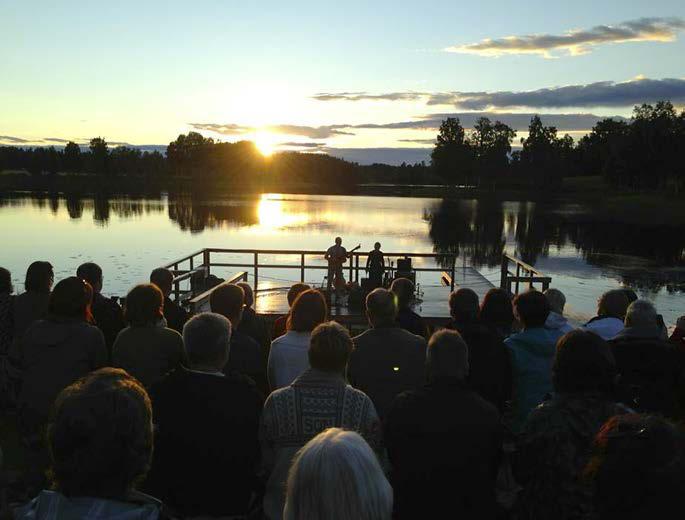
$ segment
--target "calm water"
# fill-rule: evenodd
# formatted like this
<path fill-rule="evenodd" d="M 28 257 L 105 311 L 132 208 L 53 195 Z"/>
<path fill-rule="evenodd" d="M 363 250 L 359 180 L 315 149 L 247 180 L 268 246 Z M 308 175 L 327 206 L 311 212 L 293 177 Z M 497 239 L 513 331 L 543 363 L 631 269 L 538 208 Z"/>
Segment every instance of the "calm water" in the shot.
<path fill-rule="evenodd" d="M 339 234 L 348 248 L 360 243 L 363 251 L 371 249 L 375 240 L 382 242 L 384 251 L 415 252 L 449 252 L 459 255 L 458 261 L 477 266 L 484 275 L 498 286 L 500 255 L 504 250 L 514 254 L 553 278 L 553 285 L 567 294 L 567 313 L 579 322 L 593 315 L 598 296 L 605 290 L 623 285 L 633 286 L 641 296 L 653 300 L 669 325 L 685 312 L 685 230 L 599 222 L 580 205 L 567 204 L 547 206 L 531 202 L 476 200 L 447 200 L 419 198 L 266 194 L 250 198 L 199 199 L 188 196 L 164 196 L 157 198 L 136 198 L 72 197 L 20 194 L 0 197 L 0 225 L 3 241 L 0 265 L 10 268 L 17 290 L 21 289 L 25 270 L 31 260 L 44 259 L 54 263 L 57 279 L 73 274 L 80 263 L 93 259 L 105 269 L 105 294 L 124 295 L 136 282 L 145 281 L 151 269 L 204 247 L 291 249 L 326 249 Z M 259 280 L 278 287 L 298 278 L 297 272 L 265 272 Z M 422 277 L 423 284 L 437 284 L 437 276 Z"/>

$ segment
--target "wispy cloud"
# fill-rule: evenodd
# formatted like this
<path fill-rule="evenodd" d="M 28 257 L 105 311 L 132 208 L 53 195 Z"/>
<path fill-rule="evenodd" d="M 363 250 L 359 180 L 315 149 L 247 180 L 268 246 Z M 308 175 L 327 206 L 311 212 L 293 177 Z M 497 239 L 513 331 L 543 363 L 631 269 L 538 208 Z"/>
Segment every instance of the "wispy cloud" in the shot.
<path fill-rule="evenodd" d="M 22 144 L 31 143 L 32 141 L 14 136 L 0 135 L 0 142 L 16 144 Z"/>
<path fill-rule="evenodd" d="M 422 139 L 420 138 L 417 138 L 413 139 L 399 139 L 398 142 L 409 143 L 428 145 L 434 145 L 436 140 L 435 138 Z"/>
<path fill-rule="evenodd" d="M 373 94 L 365 92 L 341 92 L 339 93 L 317 93 L 311 98 L 320 101 L 410 101 L 419 100 L 431 94 L 424 92 L 396 92 L 377 94 Z"/>
<path fill-rule="evenodd" d="M 555 52 L 573 56 L 577 56 L 589 53 L 593 47 L 604 44 L 612 44 L 630 42 L 667 42 L 674 41 L 678 32 L 685 29 L 685 20 L 675 17 L 668 18 L 642 18 L 628 21 L 615 25 L 600 25 L 584 30 L 570 30 L 562 34 L 532 34 L 517 36 L 510 36 L 494 39 L 488 38 L 476 43 L 452 46 L 444 49 L 448 52 L 495 57 L 507 55 L 533 54 L 551 58 L 556 56 Z"/>
<path fill-rule="evenodd" d="M 629 107 L 636 104 L 654 102 L 660 100 L 670 100 L 675 103 L 685 103 L 685 79 L 675 78 L 653 79 L 640 77 L 624 82 L 603 81 L 593 83 L 544 88 L 528 91 L 469 92 L 465 91 L 439 92 L 418 94 L 410 93 L 425 100 L 426 104 L 437 106 L 452 105 L 459 108 L 471 110 L 523 108 L 554 108 L 577 107 Z M 360 94 L 349 96 L 344 93 L 335 94 L 337 101 L 360 101 Z M 385 99 L 384 94 L 373 94 L 374 98 Z"/>
<path fill-rule="evenodd" d="M 347 127 L 344 125 L 310 126 L 286 124 L 281 124 L 258 127 L 245 126 L 231 123 L 189 123 L 189 126 L 196 130 L 212 131 L 221 135 L 247 135 L 252 134 L 258 131 L 267 131 L 280 134 L 304 137 L 311 139 L 324 139 L 339 135 L 355 135 L 341 129 Z"/>

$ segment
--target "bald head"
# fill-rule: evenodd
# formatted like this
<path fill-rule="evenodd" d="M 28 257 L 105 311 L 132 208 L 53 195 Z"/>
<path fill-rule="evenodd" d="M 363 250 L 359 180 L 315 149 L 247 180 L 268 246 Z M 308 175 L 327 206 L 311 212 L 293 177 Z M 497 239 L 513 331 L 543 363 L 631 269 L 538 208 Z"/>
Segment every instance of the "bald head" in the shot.
<path fill-rule="evenodd" d="M 426 362 L 429 379 L 432 381 L 445 378 L 449 378 L 461 380 L 465 380 L 469 372 L 469 353 L 467 345 L 459 333 L 453 330 L 443 329 L 433 334 L 429 342 L 426 357 Z"/>

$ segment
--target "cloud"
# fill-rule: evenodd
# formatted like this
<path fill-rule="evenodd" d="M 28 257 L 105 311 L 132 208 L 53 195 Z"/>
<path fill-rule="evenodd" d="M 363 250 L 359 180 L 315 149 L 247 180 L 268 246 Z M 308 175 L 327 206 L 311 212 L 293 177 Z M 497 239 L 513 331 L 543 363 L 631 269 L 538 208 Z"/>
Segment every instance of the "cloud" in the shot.
<path fill-rule="evenodd" d="M 364 92 L 343 92 L 339 93 L 318 93 L 311 98 L 320 101 L 408 101 L 419 100 L 430 94 L 423 92 L 395 92 L 379 94 L 372 94 Z"/>
<path fill-rule="evenodd" d="M 659 100 L 669 100 L 675 103 L 685 103 L 685 79 L 675 78 L 651 79 L 640 77 L 624 82 L 603 81 L 594 83 L 544 88 L 528 91 L 467 92 L 463 91 L 423 93 L 427 105 L 436 106 L 453 105 L 459 108 L 471 110 L 514 108 L 554 108 L 577 107 L 627 107 L 637 104 L 655 102 Z M 358 101 L 358 95 L 350 97 L 342 93 L 337 95 L 339 100 L 350 101 Z M 381 98 L 384 94 L 376 94 L 375 98 Z"/>
<path fill-rule="evenodd" d="M 283 147 L 300 148 L 311 149 L 322 148 L 326 146 L 325 143 L 311 142 L 296 142 L 290 141 L 292 142 L 284 142 L 277 145 L 279 147 Z"/>
<path fill-rule="evenodd" d="M 48 142 L 65 144 L 71 141 L 72 140 L 59 138 L 51 137 L 46 137 L 41 139 L 44 142 Z"/>
<path fill-rule="evenodd" d="M 31 143 L 32 141 L 17 137 L 13 136 L 0 135 L 0 141 L 5 142 L 16 144 L 18 144 Z"/>
<path fill-rule="evenodd" d="M 322 139 L 329 138 L 336 135 L 355 135 L 340 129 L 347 127 L 344 125 L 332 125 L 315 127 L 311 126 L 284 124 L 272 125 L 260 127 L 253 127 L 234 124 L 200 123 L 188 123 L 194 130 L 200 130 L 211 131 L 223 135 L 242 135 L 251 134 L 258 131 L 267 131 L 275 133 L 282 134 L 305 137 L 311 139 Z"/>
<path fill-rule="evenodd" d="M 625 22 L 615 25 L 600 25 L 584 30 L 571 30 L 561 34 L 533 34 L 492 39 L 488 38 L 476 43 L 453 46 L 444 49 L 448 52 L 494 57 L 509 55 L 534 54 L 550 58 L 555 57 L 555 51 L 571 56 L 577 56 L 589 53 L 593 47 L 603 44 L 612 44 L 628 42 L 666 42 L 675 41 L 677 33 L 685 28 L 685 19 L 674 17 L 668 18 L 642 18 Z"/>
<path fill-rule="evenodd" d="M 417 138 L 413 139 L 399 139 L 398 142 L 411 143 L 429 145 L 434 145 L 436 140 L 435 138 L 422 139 L 420 138 Z"/>

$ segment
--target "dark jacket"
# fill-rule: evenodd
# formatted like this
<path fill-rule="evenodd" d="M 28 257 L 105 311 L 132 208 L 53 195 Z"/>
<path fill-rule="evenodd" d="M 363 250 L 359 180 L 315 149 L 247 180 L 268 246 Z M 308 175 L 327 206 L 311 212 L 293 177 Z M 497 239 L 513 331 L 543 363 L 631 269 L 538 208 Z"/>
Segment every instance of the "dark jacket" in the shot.
<path fill-rule="evenodd" d="M 70 384 L 94 370 L 107 365 L 108 358 L 103 335 L 99 329 L 82 321 L 54 318 L 36 321 L 24 334 L 21 344 L 21 363 L 24 373 L 19 399 L 19 405 L 25 425 L 31 430 L 44 424 L 47 420 L 50 408 L 60 391 Z"/>
<path fill-rule="evenodd" d="M 155 325 L 128 327 L 120 332 L 113 346 L 112 359 L 113 366 L 123 368 L 148 388 L 161 379 L 168 372 L 180 366 L 186 360 L 186 356 L 182 338 L 177 332 L 171 329 Z"/>
<path fill-rule="evenodd" d="M 673 413 L 675 404 L 674 399 L 679 367 L 678 360 L 672 344 L 665 340 L 660 339 L 660 332 L 657 328 L 644 330 L 627 327 L 609 342 L 616 361 L 619 377 L 618 392 L 619 400 L 641 412 L 659 412 L 669 415 Z"/>
<path fill-rule="evenodd" d="M 14 297 L 13 303 L 14 341 L 19 341 L 24 333 L 34 321 L 45 318 L 48 312 L 50 293 L 28 291 Z"/>
<path fill-rule="evenodd" d="M 125 326 L 122 309 L 119 304 L 111 299 L 106 297 L 99 293 L 95 293 L 93 297 L 91 308 L 95 324 L 103 333 L 108 351 L 111 354 L 112 347 L 118 334 Z"/>
<path fill-rule="evenodd" d="M 253 383 L 243 376 L 233 373 L 226 375 L 206 373 L 178 368 L 154 385 L 150 392 L 154 410 L 154 421 L 156 426 L 155 447 L 151 471 L 147 479 L 146 490 L 163 500 L 173 509 L 186 516 L 226 516 L 244 514 L 256 482 L 255 472 L 259 458 L 258 428 L 263 402 Z"/>
<path fill-rule="evenodd" d="M 420 389 L 402 393 L 395 400 L 387 415 L 385 425 L 385 442 L 392 467 L 391 480 L 394 491 L 394 507 L 397 519 L 439 518 L 482 519 L 493 518 L 495 513 L 495 486 L 502 436 L 500 416 L 496 408 L 457 380 L 445 379 L 427 385 Z"/>
<path fill-rule="evenodd" d="M 271 341 L 271 335 L 266 323 L 262 317 L 256 314 L 255 310 L 250 307 L 245 307 L 240 322 L 237 328 L 239 332 L 250 337 L 257 342 L 263 355 L 265 360 L 268 359 L 268 351 Z"/>
<path fill-rule="evenodd" d="M 593 441 L 601 426 L 612 416 L 630 412 L 625 408 L 598 395 L 588 394 L 563 394 L 543 403 L 531 412 L 519 440 L 515 466 L 517 481 L 524 488 L 519 496 L 517 508 L 520 518 L 531 519 L 579 520 L 593 517 L 592 487 L 582 478 L 583 471 L 589 460 Z"/>
<path fill-rule="evenodd" d="M 233 372 L 247 376 L 256 383 L 258 390 L 265 396 L 269 394 L 269 388 L 266 371 L 266 364 L 261 352 L 259 344 L 251 337 L 242 333 L 237 329 L 231 336 L 229 358 L 224 370 L 226 374 Z"/>
<path fill-rule="evenodd" d="M 458 322 L 453 320 L 448 323 L 447 328 L 458 331 L 466 343 L 469 349 L 469 365 L 470 369 L 468 383 L 471 388 L 484 398 L 496 406 L 501 414 L 504 410 L 505 402 L 511 399 L 512 383 L 512 369 L 510 355 L 501 337 L 477 322 Z"/>
<path fill-rule="evenodd" d="M 352 386 L 362 391 L 371 398 L 380 418 L 383 418 L 393 400 L 399 393 L 420 387 L 425 381 L 425 366 L 426 344 L 424 339 L 398 327 L 380 327 L 367 330 L 353 339 L 354 347 L 347 368 L 347 378 Z"/>
<path fill-rule="evenodd" d="M 427 329 L 422 317 L 409 308 L 407 308 L 398 310 L 396 321 L 399 326 L 413 334 L 420 336 L 425 337 L 427 333 Z"/>
<path fill-rule="evenodd" d="M 176 331 L 180 334 L 182 334 L 184 325 L 189 318 L 188 312 L 175 302 L 171 300 L 167 295 L 164 300 L 164 307 L 163 312 L 167 323 L 167 327 Z"/>

